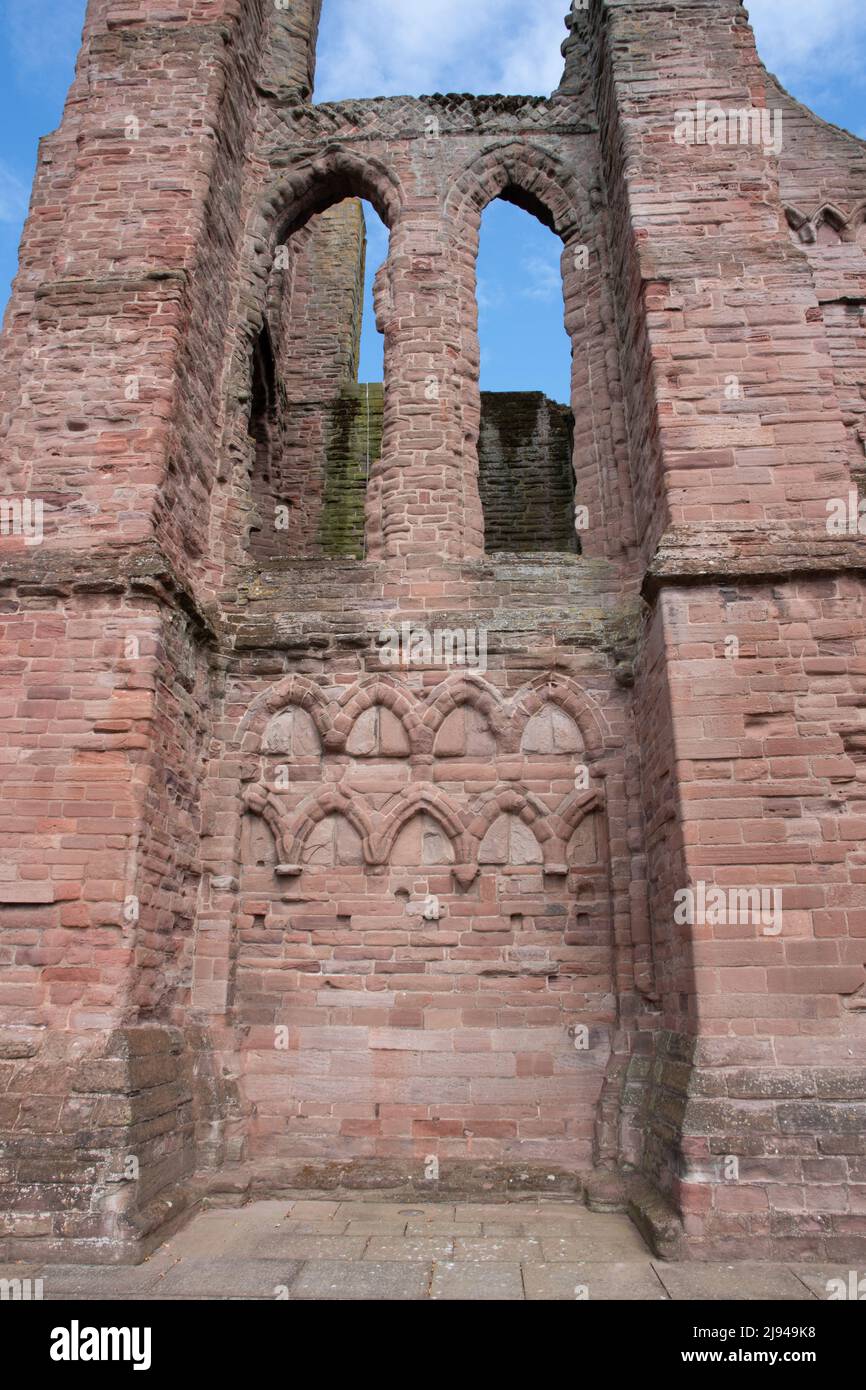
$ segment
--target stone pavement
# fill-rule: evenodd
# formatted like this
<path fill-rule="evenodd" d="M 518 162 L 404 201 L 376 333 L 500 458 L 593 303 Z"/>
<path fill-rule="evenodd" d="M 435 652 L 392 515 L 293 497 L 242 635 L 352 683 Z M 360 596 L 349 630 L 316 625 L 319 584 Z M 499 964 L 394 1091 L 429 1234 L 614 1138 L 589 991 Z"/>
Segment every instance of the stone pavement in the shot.
<path fill-rule="evenodd" d="M 241 1208 L 203 1210 L 139 1267 L 8 1265 L 0 1268 L 0 1278 L 42 1278 L 44 1299 L 435 1300 L 808 1300 L 825 1297 L 829 1277 L 848 1277 L 848 1269 L 802 1264 L 720 1264 L 670 1263 L 654 1259 L 628 1216 L 594 1213 L 575 1203 L 553 1201 L 430 1204 L 357 1198 L 349 1200 L 291 1199 L 259 1201 Z"/>

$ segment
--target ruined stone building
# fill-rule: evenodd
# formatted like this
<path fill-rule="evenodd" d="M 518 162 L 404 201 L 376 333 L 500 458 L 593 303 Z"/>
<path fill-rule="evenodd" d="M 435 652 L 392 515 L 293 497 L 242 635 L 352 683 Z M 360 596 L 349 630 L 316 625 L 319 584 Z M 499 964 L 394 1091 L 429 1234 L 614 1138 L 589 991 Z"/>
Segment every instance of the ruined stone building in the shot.
<path fill-rule="evenodd" d="M 0 543 L 2 854 L 0 858 L 0 1259 L 140 1259 L 195 1203 L 325 1187 L 426 1193 L 564 1191 L 629 1208 L 662 1254 L 866 1256 L 866 643 L 859 493 L 866 466 L 866 144 L 808 113 L 766 73 L 737 0 L 591 0 L 568 17 L 563 82 L 550 97 L 452 96 L 312 102 L 318 0 L 90 0 L 82 50 L 60 128 L 44 140 L 0 355 L 3 533 Z M 561 238 L 563 308 L 573 353 L 571 412 L 532 393 L 480 396 L 475 266 L 482 210 L 497 197 L 520 206 Z M 374 288 L 385 383 L 357 382 L 365 241 L 359 198 L 373 204 L 391 236 Z M 701 104 L 733 114 L 739 138 L 699 138 Z M 768 143 L 761 115 L 783 119 L 784 140 Z"/>

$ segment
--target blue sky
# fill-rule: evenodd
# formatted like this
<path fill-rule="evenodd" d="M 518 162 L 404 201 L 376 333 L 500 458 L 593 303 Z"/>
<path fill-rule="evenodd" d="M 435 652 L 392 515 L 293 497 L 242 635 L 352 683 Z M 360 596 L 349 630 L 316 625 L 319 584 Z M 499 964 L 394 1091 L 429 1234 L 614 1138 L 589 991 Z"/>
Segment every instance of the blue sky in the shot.
<path fill-rule="evenodd" d="M 547 94 L 557 84 L 561 71 L 560 45 L 567 0 L 324 0 L 316 99 L 458 91 Z M 558 279 L 560 244 L 552 234 L 526 214 L 497 202 L 485 214 L 479 269 L 483 388 L 488 389 L 541 389 L 557 399 L 567 399 L 569 368 Z M 37 139 L 57 125 L 73 71 L 86 0 L 0 0 L 0 305 L 6 301 L 35 165 Z M 828 120 L 866 136 L 866 0 L 754 0 L 748 7 L 763 59 L 795 96 Z M 381 379 L 381 343 L 367 311 L 361 379 Z M 368 279 L 385 254 L 385 231 L 369 209 Z"/>

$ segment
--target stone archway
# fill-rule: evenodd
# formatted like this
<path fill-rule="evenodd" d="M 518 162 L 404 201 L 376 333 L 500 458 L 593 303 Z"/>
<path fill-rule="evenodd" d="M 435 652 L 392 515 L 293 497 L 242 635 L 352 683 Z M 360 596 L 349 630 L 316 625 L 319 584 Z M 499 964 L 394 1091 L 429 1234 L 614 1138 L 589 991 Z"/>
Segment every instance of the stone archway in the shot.
<path fill-rule="evenodd" d="M 461 367 L 460 400 L 467 474 L 477 478 L 481 410 L 476 272 L 482 213 L 497 198 L 513 203 L 549 227 L 563 242 L 561 263 L 564 323 L 572 347 L 571 411 L 576 423 L 572 451 L 576 548 L 589 555 L 606 554 L 632 538 L 630 487 L 625 456 L 614 443 L 613 410 L 620 391 L 608 285 L 606 232 L 600 209 L 564 162 L 533 141 L 511 139 L 488 147 L 460 172 L 447 193 L 444 211 L 452 247 L 466 337 L 466 353 Z"/>

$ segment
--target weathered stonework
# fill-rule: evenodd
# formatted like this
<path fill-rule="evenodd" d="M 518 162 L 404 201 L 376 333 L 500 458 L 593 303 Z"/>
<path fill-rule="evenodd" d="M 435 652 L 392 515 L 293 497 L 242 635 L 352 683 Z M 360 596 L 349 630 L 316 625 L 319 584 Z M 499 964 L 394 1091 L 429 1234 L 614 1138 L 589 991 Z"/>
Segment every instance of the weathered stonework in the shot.
<path fill-rule="evenodd" d="M 318 0 L 279 10 L 264 0 L 91 1 L 79 65 L 60 129 L 44 141 L 0 356 L 5 493 L 45 505 L 42 543 L 8 526 L 0 538 L 0 772 L 0 1257 L 116 1261 L 141 1258 L 195 1200 L 318 1185 L 435 1191 L 581 1190 L 607 1201 L 612 1174 L 659 1249 L 695 1256 L 866 1255 L 866 721 L 863 533 L 827 529 L 828 508 L 864 478 L 866 145 L 805 113 L 765 73 L 736 0 L 596 0 L 569 18 L 563 84 L 550 98 L 442 96 L 311 104 Z M 481 411 L 475 268 L 481 213 L 499 195 L 538 216 L 562 238 L 565 323 L 572 342 L 571 479 L 544 403 L 508 457 Z M 783 111 L 784 146 L 678 144 L 674 113 L 702 101 Z M 370 199 L 391 232 L 374 298 L 385 345 L 385 385 L 356 383 L 364 248 L 357 198 Z M 698 885 L 782 892 L 783 925 L 677 920 L 677 892 Z M 589 518 L 580 531 L 562 525 L 569 500 Z M 435 643 L 469 643 L 462 666 Z M 550 498 L 546 534 L 532 509 Z"/>

